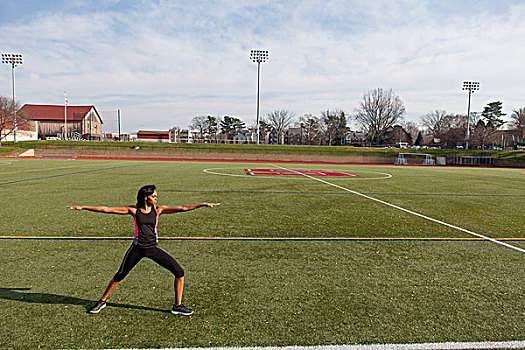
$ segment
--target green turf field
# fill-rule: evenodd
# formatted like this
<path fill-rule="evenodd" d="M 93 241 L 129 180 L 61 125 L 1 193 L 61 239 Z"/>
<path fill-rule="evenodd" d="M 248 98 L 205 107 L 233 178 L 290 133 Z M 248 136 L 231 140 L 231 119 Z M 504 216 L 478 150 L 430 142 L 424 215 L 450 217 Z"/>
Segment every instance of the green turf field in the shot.
<path fill-rule="evenodd" d="M 143 260 L 111 295 L 108 307 L 96 316 L 84 313 L 100 295 L 119 266 L 130 240 L 63 240 L 3 239 L 0 261 L 0 348 L 102 348 L 248 346 L 495 341 L 525 340 L 525 214 L 525 169 L 375 166 L 355 165 L 89 160 L 0 158 L 0 191 L 3 202 L 0 211 L 0 236 L 35 238 L 132 238 L 134 229 L 132 217 L 67 210 L 66 205 L 94 205 L 117 206 L 134 204 L 138 188 L 146 184 L 157 184 L 159 204 L 174 205 L 203 202 L 220 202 L 222 206 L 160 217 L 159 237 L 209 238 L 198 240 L 163 240 L 160 245 L 179 261 L 186 271 L 185 304 L 196 311 L 192 317 L 175 316 L 168 313 L 174 298 L 171 275 L 149 260 Z M 282 175 L 246 175 L 245 169 L 280 169 L 336 171 L 357 175 L 353 177 L 314 177 Z M 460 229 L 499 240 L 512 248 L 479 238 Z"/>

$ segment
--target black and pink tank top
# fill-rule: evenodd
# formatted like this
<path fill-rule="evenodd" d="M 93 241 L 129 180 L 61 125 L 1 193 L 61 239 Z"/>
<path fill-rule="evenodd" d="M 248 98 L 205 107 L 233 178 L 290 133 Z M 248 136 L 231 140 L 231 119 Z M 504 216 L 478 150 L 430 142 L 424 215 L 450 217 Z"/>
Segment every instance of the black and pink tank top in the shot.
<path fill-rule="evenodd" d="M 140 208 L 137 208 L 135 218 L 135 232 L 133 244 L 141 248 L 149 248 L 154 247 L 158 245 L 158 239 L 157 230 L 158 218 L 157 213 L 155 208 L 152 208 L 149 213 L 145 214 L 142 212 Z"/>

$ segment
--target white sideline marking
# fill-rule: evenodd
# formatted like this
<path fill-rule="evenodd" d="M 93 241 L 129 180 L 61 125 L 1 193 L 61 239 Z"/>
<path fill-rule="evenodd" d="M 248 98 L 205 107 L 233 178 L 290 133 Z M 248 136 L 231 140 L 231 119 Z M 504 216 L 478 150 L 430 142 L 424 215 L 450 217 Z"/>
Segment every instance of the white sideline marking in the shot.
<path fill-rule="evenodd" d="M 451 350 L 474 349 L 525 349 L 525 341 L 507 341 L 505 342 L 454 342 L 432 343 L 397 344 L 383 344 L 361 345 L 342 345 L 310 346 L 257 347 L 220 347 L 198 348 L 170 348 L 148 349 L 151 350 Z M 146 349 L 118 349 L 121 350 L 148 350 Z"/>
<path fill-rule="evenodd" d="M 298 171 L 292 170 L 282 167 L 278 165 L 273 165 L 274 166 L 286 170 L 292 171 L 314 180 L 321 182 L 340 189 L 363 197 L 386 205 L 400 210 L 427 220 L 467 233 L 504 246 L 525 253 L 525 249 L 520 248 L 491 238 L 474 232 L 430 217 L 424 215 L 401 207 L 361 193 L 352 190 L 329 182 L 325 180 L 314 177 L 307 174 L 302 173 Z"/>

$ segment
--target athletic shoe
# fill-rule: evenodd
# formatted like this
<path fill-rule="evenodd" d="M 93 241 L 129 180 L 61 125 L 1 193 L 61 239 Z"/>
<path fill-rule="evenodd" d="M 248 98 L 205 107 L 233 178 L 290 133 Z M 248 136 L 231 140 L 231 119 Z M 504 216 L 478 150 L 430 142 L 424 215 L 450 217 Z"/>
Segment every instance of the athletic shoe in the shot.
<path fill-rule="evenodd" d="M 186 307 L 182 304 L 181 304 L 178 306 L 173 305 L 171 312 L 173 314 L 178 314 L 186 316 L 192 315 L 194 312 L 194 311 Z"/>
<path fill-rule="evenodd" d="M 101 300 L 99 300 L 92 309 L 91 309 L 87 312 L 93 314 L 99 313 L 102 309 L 106 307 L 106 302 Z"/>

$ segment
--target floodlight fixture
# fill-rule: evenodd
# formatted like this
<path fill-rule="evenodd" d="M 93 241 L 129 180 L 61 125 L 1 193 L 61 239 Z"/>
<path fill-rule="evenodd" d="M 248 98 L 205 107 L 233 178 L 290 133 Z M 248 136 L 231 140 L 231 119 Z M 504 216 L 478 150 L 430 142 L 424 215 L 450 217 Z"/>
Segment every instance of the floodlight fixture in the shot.
<path fill-rule="evenodd" d="M 3 53 L 1 54 L 2 58 L 2 63 L 9 64 L 11 64 L 13 68 L 23 63 L 23 58 L 21 54 L 11 54 Z"/>
<path fill-rule="evenodd" d="M 15 77 L 14 68 L 19 65 L 23 64 L 23 58 L 21 54 L 2 53 L 1 55 L 2 59 L 2 63 L 6 64 L 10 64 L 12 68 L 12 79 L 13 101 L 14 116 L 13 125 L 13 141 L 16 142 L 17 126 L 16 108 L 15 89 Z"/>
<path fill-rule="evenodd" d="M 267 50 L 251 50 L 250 57 L 252 61 L 258 65 L 257 86 L 257 107 L 256 122 L 257 126 L 256 127 L 257 131 L 256 141 L 258 146 L 260 142 L 260 136 L 259 127 L 260 129 L 259 120 L 259 112 L 260 90 L 260 64 L 266 62 L 269 56 Z"/>
<path fill-rule="evenodd" d="M 479 82 L 469 81 L 464 81 L 462 90 L 465 90 L 469 92 L 468 102 L 467 119 L 467 126 L 465 144 L 465 149 L 468 149 L 469 145 L 470 129 L 470 112 L 471 98 L 471 94 L 478 90 L 479 90 L 480 83 Z"/>
<path fill-rule="evenodd" d="M 251 50 L 251 52 L 250 56 L 253 62 L 260 63 L 266 62 L 266 61 L 268 58 L 268 51 L 266 50 Z"/>
<path fill-rule="evenodd" d="M 471 92 L 472 93 L 477 90 L 479 90 L 479 86 L 480 84 L 479 82 L 465 81 L 464 83 L 463 81 L 463 86 L 462 90 L 467 90 Z"/>

